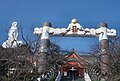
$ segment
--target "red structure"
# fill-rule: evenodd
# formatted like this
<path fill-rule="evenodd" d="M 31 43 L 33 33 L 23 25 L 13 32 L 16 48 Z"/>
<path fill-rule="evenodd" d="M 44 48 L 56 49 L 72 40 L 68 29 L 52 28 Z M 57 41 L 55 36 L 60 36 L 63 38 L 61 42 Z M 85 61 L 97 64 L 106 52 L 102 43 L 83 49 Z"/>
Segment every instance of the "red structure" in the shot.
<path fill-rule="evenodd" d="M 84 72 L 84 68 L 85 70 L 84 66 L 82 66 L 80 62 L 81 62 L 81 58 L 74 52 L 72 52 L 66 57 L 65 62 L 60 68 L 60 69 L 63 74 L 63 76 L 69 76 L 82 77 Z"/>

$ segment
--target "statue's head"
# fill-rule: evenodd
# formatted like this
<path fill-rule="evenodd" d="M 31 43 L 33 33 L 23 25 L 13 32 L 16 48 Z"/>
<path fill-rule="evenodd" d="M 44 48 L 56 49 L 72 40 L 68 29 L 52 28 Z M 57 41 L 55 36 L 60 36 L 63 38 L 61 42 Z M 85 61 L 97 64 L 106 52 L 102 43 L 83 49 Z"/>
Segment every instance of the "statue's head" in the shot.
<path fill-rule="evenodd" d="M 18 23 L 17 22 L 13 22 L 12 25 L 13 26 L 17 26 Z"/>
<path fill-rule="evenodd" d="M 52 24 L 49 22 L 45 22 L 44 21 L 43 26 L 47 26 L 52 27 Z"/>
<path fill-rule="evenodd" d="M 78 21 L 77 19 L 73 19 L 72 18 L 71 23 L 75 24 L 79 22 Z"/>

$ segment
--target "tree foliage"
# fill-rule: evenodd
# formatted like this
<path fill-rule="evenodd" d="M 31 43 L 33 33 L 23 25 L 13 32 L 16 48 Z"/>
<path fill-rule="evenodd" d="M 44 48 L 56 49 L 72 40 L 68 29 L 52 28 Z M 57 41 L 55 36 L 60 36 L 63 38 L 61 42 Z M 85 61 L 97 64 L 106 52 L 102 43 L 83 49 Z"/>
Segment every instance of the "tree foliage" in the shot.
<path fill-rule="evenodd" d="M 30 51 L 28 46 L 20 46 L 22 47 L 14 48 L 15 49 L 9 48 L 5 49 L 1 47 L 0 48 L 0 64 L 1 62 L 0 68 L 0 72 L 1 70 L 0 75 L 1 76 L 0 79 L 2 81 L 27 81 L 27 78 L 30 73 L 31 75 L 34 68 L 33 61 L 33 56 L 31 51 Z"/>
<path fill-rule="evenodd" d="M 108 64 L 107 65 L 109 66 L 110 70 L 110 74 L 108 78 L 109 78 L 109 81 L 119 81 L 120 80 L 119 76 L 120 78 L 120 37 L 119 36 L 115 38 L 111 38 L 109 41 L 109 53 L 108 51 L 109 55 L 109 59 L 110 59 Z M 99 63 L 95 65 L 99 65 L 101 61 L 100 58 L 99 50 L 100 52 L 99 46 L 97 43 L 95 46 L 94 44 L 92 48 L 91 49 L 93 54 L 96 55 L 97 55 L 98 58 L 97 58 L 99 62 L 97 62 Z M 100 65 L 99 68 L 100 70 Z"/>
<path fill-rule="evenodd" d="M 37 60 L 39 60 L 36 55 L 35 55 L 33 51 L 31 51 L 31 46 L 29 45 L 23 45 L 20 47 L 12 49 L 14 48 L 9 48 L 3 49 L 5 48 L 0 47 L 0 65 L 1 63 L 0 68 L 0 81 L 29 81 L 36 78 L 41 76 L 42 74 L 46 74 L 50 72 L 51 71 L 53 72 L 54 70 L 54 74 L 56 74 L 57 74 L 58 65 L 57 62 L 62 59 L 63 59 L 63 55 L 59 54 L 61 53 L 60 47 L 59 46 L 55 44 L 51 44 L 51 46 L 50 50 L 51 50 L 50 54 L 46 56 L 47 60 L 46 58 L 46 67 L 47 67 L 44 72 L 45 73 L 40 74 L 38 71 L 38 68 L 36 64 Z M 54 80 L 55 78 L 56 75 L 54 76 Z M 53 77 L 51 78 L 52 80 L 53 78 Z M 38 47 L 37 49 L 39 49 Z"/>

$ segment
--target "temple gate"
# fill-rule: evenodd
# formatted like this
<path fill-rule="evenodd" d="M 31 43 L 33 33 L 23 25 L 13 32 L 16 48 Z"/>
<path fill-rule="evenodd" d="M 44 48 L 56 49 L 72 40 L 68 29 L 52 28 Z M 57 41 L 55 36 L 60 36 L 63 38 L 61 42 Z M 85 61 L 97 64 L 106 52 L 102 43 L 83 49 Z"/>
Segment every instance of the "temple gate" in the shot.
<path fill-rule="evenodd" d="M 76 19 L 72 19 L 71 23 L 69 24 L 67 28 L 53 28 L 51 23 L 47 22 L 46 22 L 42 25 L 44 26 L 40 28 L 36 27 L 34 30 L 34 34 L 37 35 L 41 35 L 41 48 L 40 46 L 39 51 L 40 55 L 41 53 L 40 58 L 42 54 L 44 58 L 42 58 L 40 63 L 46 63 L 41 61 L 45 61 L 45 57 L 48 52 L 49 52 L 50 38 L 51 36 L 64 37 L 97 37 L 99 38 L 100 46 L 100 56 L 101 64 L 100 62 L 101 67 L 101 71 L 103 75 L 108 75 L 109 71 L 109 69 L 107 65 L 105 65 L 109 63 L 109 59 L 108 48 L 109 47 L 108 42 L 109 44 L 108 39 L 110 37 L 115 37 L 116 35 L 116 30 L 114 29 L 108 29 L 108 27 L 106 23 L 101 23 L 99 24 L 99 28 L 95 29 L 94 28 L 88 29 L 90 28 L 84 28 L 80 25 Z M 41 64 L 44 66 L 40 67 L 41 71 L 42 71 L 42 67 L 43 69 L 45 68 L 45 64 Z"/>

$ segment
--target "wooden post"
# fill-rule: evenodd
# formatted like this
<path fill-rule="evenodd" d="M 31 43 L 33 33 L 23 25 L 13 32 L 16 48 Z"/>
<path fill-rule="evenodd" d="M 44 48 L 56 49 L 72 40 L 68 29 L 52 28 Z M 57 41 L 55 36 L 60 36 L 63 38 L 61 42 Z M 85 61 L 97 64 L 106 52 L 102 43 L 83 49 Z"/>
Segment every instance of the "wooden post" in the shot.
<path fill-rule="evenodd" d="M 47 58 L 46 60 L 48 54 L 50 51 L 49 46 L 50 48 L 50 41 L 49 37 L 50 39 L 48 31 L 46 30 L 46 26 L 49 27 L 51 27 L 51 23 L 47 22 L 46 21 L 43 25 L 43 31 L 41 37 L 41 45 L 38 52 L 38 72 L 40 73 L 44 73 L 47 67 L 46 66 L 47 62 Z"/>
<path fill-rule="evenodd" d="M 107 78 L 109 74 L 110 70 L 109 69 L 108 63 L 109 65 L 109 52 L 108 54 L 109 50 L 108 52 L 109 48 L 109 44 L 108 37 L 106 31 L 107 33 L 107 24 L 105 23 L 100 23 L 99 26 L 101 29 L 102 30 L 100 35 L 99 36 L 100 46 L 99 44 L 100 48 L 100 60 L 101 72 L 104 78 Z"/>

